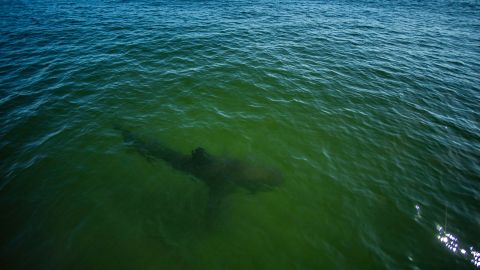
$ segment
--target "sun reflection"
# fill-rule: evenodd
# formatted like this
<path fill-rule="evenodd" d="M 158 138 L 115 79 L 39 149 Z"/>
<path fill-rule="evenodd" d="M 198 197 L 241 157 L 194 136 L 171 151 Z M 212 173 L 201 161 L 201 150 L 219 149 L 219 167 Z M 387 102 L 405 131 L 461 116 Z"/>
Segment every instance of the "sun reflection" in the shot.
<path fill-rule="evenodd" d="M 414 216 L 415 220 L 419 221 L 422 217 L 421 214 L 421 210 L 419 205 L 415 205 L 416 213 L 415 218 Z"/>
<path fill-rule="evenodd" d="M 438 233 L 437 237 L 448 249 L 454 253 L 459 255 L 469 260 L 476 266 L 480 268 L 480 252 L 476 251 L 473 247 L 469 247 L 468 250 L 464 246 L 463 248 L 461 244 L 456 236 L 452 234 L 447 232 L 441 225 L 437 225 L 437 229 Z"/>

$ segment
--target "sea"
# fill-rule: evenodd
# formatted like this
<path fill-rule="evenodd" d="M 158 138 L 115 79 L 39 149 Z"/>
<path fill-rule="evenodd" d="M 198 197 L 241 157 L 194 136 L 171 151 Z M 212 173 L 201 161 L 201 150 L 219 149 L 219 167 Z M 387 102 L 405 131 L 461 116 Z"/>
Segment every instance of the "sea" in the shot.
<path fill-rule="evenodd" d="M 171 270 L 276 269 L 480 269 L 480 2 L 476 0 L 197 0 L 0 0 L 0 269 L 166 269 Z M 190 173 L 175 168 L 157 156 L 147 156 L 143 150 L 160 143 L 187 157 L 199 147 L 220 160 L 235 160 L 250 166 L 274 168 L 284 181 L 267 190 L 253 191 L 237 186 L 224 197 L 213 215 L 207 213 L 211 187 Z M 115 125 L 149 139 L 142 149 L 126 142 Z"/>

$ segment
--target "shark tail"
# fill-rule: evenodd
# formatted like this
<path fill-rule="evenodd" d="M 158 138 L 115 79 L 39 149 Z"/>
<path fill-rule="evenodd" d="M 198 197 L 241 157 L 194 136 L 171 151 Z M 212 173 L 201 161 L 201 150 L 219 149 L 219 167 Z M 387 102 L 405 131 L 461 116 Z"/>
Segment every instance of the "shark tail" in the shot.
<path fill-rule="evenodd" d="M 121 133 L 123 138 L 125 142 L 130 143 L 136 140 L 136 137 L 133 132 L 128 129 L 124 126 L 120 124 L 116 123 L 114 123 L 113 126 L 113 128 Z"/>

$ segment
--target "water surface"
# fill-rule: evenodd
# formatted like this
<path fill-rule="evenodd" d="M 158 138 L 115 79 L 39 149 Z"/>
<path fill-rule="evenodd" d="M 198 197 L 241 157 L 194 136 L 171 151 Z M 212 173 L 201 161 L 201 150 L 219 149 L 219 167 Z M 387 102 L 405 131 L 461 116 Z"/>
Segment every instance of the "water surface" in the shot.
<path fill-rule="evenodd" d="M 5 269 L 471 269 L 480 267 L 480 6 L 478 1 L 155 1 L 0 1 L 0 265 Z M 190 175 L 176 171 L 160 160 L 149 161 L 125 145 L 119 132 L 111 128 L 118 122 L 138 133 L 160 141 L 186 154 L 200 145 L 213 154 L 271 166 L 282 172 L 284 184 L 270 191 L 253 193 L 240 189 L 227 198 L 213 221 L 206 218 L 207 186 Z"/>

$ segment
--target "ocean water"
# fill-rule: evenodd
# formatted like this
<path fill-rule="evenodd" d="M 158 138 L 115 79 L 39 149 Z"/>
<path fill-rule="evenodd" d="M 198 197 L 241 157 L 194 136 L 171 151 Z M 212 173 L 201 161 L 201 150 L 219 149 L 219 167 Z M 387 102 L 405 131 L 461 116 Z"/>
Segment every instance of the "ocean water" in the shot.
<path fill-rule="evenodd" d="M 402 1 L 226 1 L 93 1 L 37 1 L 1 0 L 0 5 L 0 269 L 438 269 L 475 269 L 480 267 L 480 5 L 476 0 Z M 208 189 L 203 182 L 156 159 L 147 159 L 125 144 L 120 133 L 112 127 L 118 123 L 139 135 L 155 139 L 185 154 L 200 146 L 215 156 L 229 157 L 275 168 L 283 175 L 283 184 L 271 190 L 253 193 L 240 188 L 225 198 L 214 216 L 206 215 Z"/>

